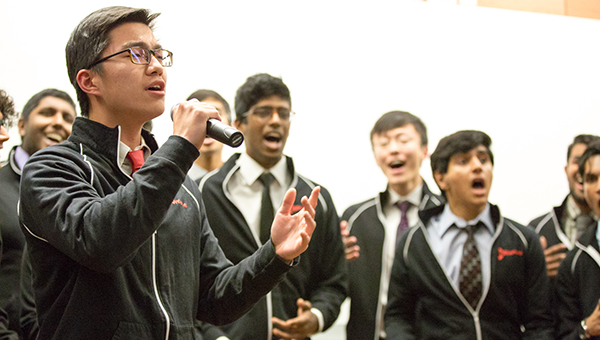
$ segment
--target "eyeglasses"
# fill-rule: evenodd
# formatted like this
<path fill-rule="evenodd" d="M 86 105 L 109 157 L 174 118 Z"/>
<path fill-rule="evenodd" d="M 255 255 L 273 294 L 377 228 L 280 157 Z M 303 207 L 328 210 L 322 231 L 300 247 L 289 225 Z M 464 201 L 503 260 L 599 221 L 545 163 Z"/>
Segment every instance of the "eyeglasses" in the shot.
<path fill-rule="evenodd" d="M 131 47 L 133 48 L 128 48 L 110 55 L 106 57 L 100 59 L 94 62 L 89 66 L 85 69 L 90 69 L 94 66 L 107 60 L 110 58 L 125 52 L 129 52 L 130 58 L 132 63 L 140 65 L 149 65 L 153 54 L 159 62 L 163 67 L 168 67 L 172 66 L 173 62 L 173 53 L 167 50 L 163 49 L 156 49 L 156 50 L 139 47 Z"/>
<path fill-rule="evenodd" d="M 283 107 L 277 107 L 277 108 L 270 106 L 261 106 L 250 110 L 243 115 L 243 117 L 247 117 L 250 113 L 262 120 L 271 119 L 273 112 L 277 112 L 279 118 L 283 121 L 291 121 L 295 114 L 296 113 L 287 108 Z"/>

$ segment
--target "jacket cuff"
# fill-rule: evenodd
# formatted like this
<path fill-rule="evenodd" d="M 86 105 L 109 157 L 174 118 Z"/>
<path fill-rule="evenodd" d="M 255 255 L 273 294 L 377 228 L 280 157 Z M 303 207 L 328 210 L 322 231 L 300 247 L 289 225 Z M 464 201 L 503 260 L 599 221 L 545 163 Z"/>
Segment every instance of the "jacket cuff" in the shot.
<path fill-rule="evenodd" d="M 170 160 L 178 166 L 185 175 L 199 155 L 198 149 L 190 142 L 183 137 L 172 135 L 168 139 L 155 153 L 154 155 Z"/>

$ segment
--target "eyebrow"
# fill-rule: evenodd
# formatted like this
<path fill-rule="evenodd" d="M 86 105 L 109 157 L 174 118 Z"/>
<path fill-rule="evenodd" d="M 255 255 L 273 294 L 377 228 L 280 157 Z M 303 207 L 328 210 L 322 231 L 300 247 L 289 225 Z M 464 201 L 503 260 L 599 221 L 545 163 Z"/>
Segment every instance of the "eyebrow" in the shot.
<path fill-rule="evenodd" d="M 150 48 L 149 45 L 144 42 L 138 41 L 132 41 L 127 43 L 126 43 L 122 46 L 124 50 L 125 49 L 129 48 L 134 47 Z M 160 44 L 156 43 L 153 47 L 152 49 L 161 49 L 162 47 Z"/>

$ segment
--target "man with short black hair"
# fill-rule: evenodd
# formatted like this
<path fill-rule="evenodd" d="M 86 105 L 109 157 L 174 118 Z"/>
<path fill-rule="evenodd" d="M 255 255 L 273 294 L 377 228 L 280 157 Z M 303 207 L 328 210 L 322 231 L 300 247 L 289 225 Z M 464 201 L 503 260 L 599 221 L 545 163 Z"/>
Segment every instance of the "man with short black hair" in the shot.
<path fill-rule="evenodd" d="M 573 248 L 568 252 L 566 257 L 560 265 L 556 279 L 558 322 L 558 334 L 557 339 L 565 340 L 586 339 L 600 339 L 600 287 L 599 283 L 600 273 L 600 230 L 598 222 L 593 221 L 588 227 L 581 237 L 576 241 Z M 589 144 L 578 160 L 578 172 L 582 180 L 583 190 L 583 195 L 588 205 L 596 215 L 600 215 L 600 141 L 597 140 Z"/>
<path fill-rule="evenodd" d="M 21 145 L 16 146 L 10 151 L 7 164 L 0 169 L 0 186 L 2 193 L 0 197 L 0 229 L 4 244 L 2 251 L 2 261 L 0 265 L 0 304 L 8 313 L 11 329 L 23 336 L 20 326 L 20 279 L 22 254 L 25 243 L 25 238 L 21 230 L 17 209 L 22 169 L 31 155 L 48 146 L 60 143 L 69 137 L 76 114 L 75 104 L 70 96 L 64 91 L 51 88 L 40 91 L 31 97 L 25 105 L 18 123 L 19 132 L 22 141 Z"/>
<path fill-rule="evenodd" d="M 292 217 L 291 212 L 297 193 L 288 190 L 271 226 L 271 239 L 248 259 L 234 266 L 225 257 L 210 229 L 198 187 L 186 174 L 195 159 L 206 135 L 206 124 L 209 119 L 219 119 L 218 111 L 211 106 L 195 101 L 181 102 L 173 113 L 173 135 L 159 148 L 152 135 L 141 126 L 165 112 L 166 68 L 172 65 L 172 53 L 161 46 L 153 35 L 152 26 L 158 14 L 151 14 L 149 10 L 114 6 L 95 11 L 82 20 L 72 33 L 66 47 L 67 66 L 70 79 L 77 91 L 83 116 L 75 120 L 72 133 L 67 141 L 41 150 L 32 156 L 23 169 L 19 210 L 22 229 L 27 242 L 39 321 L 39 339 L 197 339 L 196 326 L 197 320 L 220 324 L 231 322 L 242 315 L 259 299 L 270 291 L 298 261 L 297 257 L 308 247 L 315 225 L 314 218 L 319 192 L 318 187 L 301 199 L 301 209 Z"/>
<path fill-rule="evenodd" d="M 222 152 L 224 145 L 213 138 L 206 137 L 200 151 L 200 155 L 193 164 L 188 174 L 193 180 L 199 183 L 201 178 L 207 173 L 219 168 L 223 165 Z M 230 107 L 226 100 L 218 93 L 212 90 L 203 89 L 195 91 L 186 100 L 196 99 L 201 102 L 214 106 L 220 114 L 223 123 L 231 126 L 231 112 Z"/>
<path fill-rule="evenodd" d="M 346 255 L 349 277 L 350 316 L 347 326 L 347 340 L 375 339 L 385 339 L 383 320 L 387 299 L 389 279 L 397 241 L 409 228 L 417 224 L 419 211 L 444 204 L 443 198 L 432 193 L 420 174 L 420 167 L 428 152 L 427 130 L 424 124 L 418 117 L 403 111 L 391 111 L 381 116 L 374 125 L 370 137 L 375 160 L 388 180 L 387 188 L 376 197 L 349 207 L 342 216 L 342 233 L 345 237 Z"/>
<path fill-rule="evenodd" d="M 600 140 L 599 136 L 582 134 L 575 137 L 573 141 L 568 147 L 565 171 L 569 186 L 569 193 L 560 206 L 555 207 L 549 212 L 532 220 L 529 224 L 542 238 L 541 242 L 545 252 L 548 275 L 552 282 L 558 271 L 558 267 L 566 255 L 566 251 L 572 249 L 576 241 L 597 218 L 593 213 L 586 201 L 583 194 L 583 186 L 579 177 L 578 160 L 591 142 Z"/>
<path fill-rule="evenodd" d="M 228 259 L 235 263 L 242 261 L 255 251 L 268 239 L 268 229 L 264 228 L 272 218 L 273 207 L 282 201 L 284 192 L 293 187 L 301 194 L 310 192 L 317 184 L 295 172 L 293 160 L 283 154 L 293 115 L 290 92 L 281 79 L 267 74 L 257 74 L 250 77 L 237 91 L 235 101 L 236 119 L 233 125 L 245 135 L 245 153 L 235 153 L 218 171 L 207 175 L 201 180 L 200 187 L 204 197 L 209 221 Z M 339 231 L 339 220 L 331 198 L 327 190 L 322 188 L 315 219 L 318 225 L 308 250 L 302 255 L 302 260 L 273 291 L 244 316 L 234 323 L 221 327 L 222 334 L 236 340 L 275 339 L 303 339 L 330 327 L 337 318 L 341 305 L 346 296 L 346 276 L 343 245 Z"/>
<path fill-rule="evenodd" d="M 491 138 L 481 131 L 459 131 L 442 139 L 431 156 L 431 163 L 434 179 L 447 200 L 447 204 L 420 213 L 420 224 L 403 235 L 399 242 L 392 270 L 385 320 L 387 339 L 438 339 L 442 338 L 502 340 L 507 339 L 552 340 L 552 321 L 548 307 L 547 291 L 548 285 L 543 254 L 538 237 L 532 230 L 503 217 L 497 207 L 487 202 L 493 176 L 493 155 L 490 149 Z"/>

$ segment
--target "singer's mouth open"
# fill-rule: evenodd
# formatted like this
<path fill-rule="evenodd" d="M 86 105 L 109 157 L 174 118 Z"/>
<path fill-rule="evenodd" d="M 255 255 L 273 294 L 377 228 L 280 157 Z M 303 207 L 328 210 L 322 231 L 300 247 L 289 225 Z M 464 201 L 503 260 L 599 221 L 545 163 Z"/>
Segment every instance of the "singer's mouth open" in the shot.
<path fill-rule="evenodd" d="M 405 162 L 404 161 L 396 160 L 392 162 L 388 165 L 393 169 L 398 169 L 404 166 L 405 164 Z"/>

